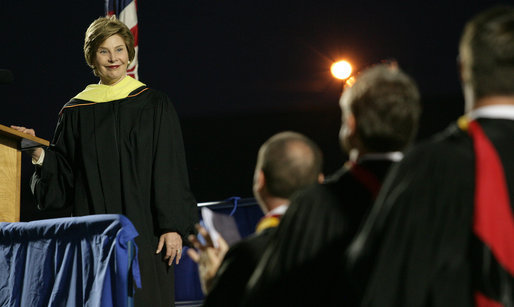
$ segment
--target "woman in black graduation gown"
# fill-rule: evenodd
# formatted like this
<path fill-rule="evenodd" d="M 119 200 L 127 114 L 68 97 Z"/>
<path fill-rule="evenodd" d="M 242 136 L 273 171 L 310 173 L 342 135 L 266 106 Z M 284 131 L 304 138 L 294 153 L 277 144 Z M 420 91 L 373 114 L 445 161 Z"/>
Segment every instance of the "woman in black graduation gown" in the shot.
<path fill-rule="evenodd" d="M 103 17 L 94 21 L 86 31 L 84 50 L 86 60 L 101 83 L 89 85 L 62 108 L 52 144 L 46 150 L 36 149 L 32 154 L 36 169 L 31 181 L 31 187 L 39 209 L 48 209 L 72 206 L 73 216 L 111 213 L 124 214 L 131 220 L 139 233 L 136 241 L 139 251 L 139 260 L 142 278 L 142 289 L 136 291 L 135 305 L 162 306 L 173 305 L 174 295 L 172 262 L 180 260 L 183 240 L 192 230 L 197 218 L 195 200 L 189 189 L 188 177 L 180 125 L 174 107 L 167 96 L 126 75 L 127 68 L 135 54 L 133 37 L 129 29 L 117 19 Z M 33 130 L 22 127 L 12 127 L 21 131 L 35 134 Z"/>

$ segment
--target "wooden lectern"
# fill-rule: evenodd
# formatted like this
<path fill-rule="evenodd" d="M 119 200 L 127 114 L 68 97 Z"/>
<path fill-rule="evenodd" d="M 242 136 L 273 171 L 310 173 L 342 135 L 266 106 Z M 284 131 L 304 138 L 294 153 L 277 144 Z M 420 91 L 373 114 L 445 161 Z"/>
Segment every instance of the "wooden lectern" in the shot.
<path fill-rule="evenodd" d="M 20 218 L 21 172 L 21 151 L 36 147 L 49 146 L 49 141 L 23 133 L 3 125 L 0 125 L 0 222 L 19 222 Z"/>

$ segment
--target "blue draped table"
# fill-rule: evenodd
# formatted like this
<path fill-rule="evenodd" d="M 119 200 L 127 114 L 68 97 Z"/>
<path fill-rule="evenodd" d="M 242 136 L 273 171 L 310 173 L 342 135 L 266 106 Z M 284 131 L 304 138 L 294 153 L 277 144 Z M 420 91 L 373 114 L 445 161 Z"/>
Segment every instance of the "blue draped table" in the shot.
<path fill-rule="evenodd" d="M 64 218 L 18 223 L 0 223 L 0 306 L 131 306 L 134 283 L 140 287 L 140 274 L 137 259 L 137 248 L 133 240 L 138 234 L 131 222 L 125 216 L 110 214 L 68 218 Z"/>

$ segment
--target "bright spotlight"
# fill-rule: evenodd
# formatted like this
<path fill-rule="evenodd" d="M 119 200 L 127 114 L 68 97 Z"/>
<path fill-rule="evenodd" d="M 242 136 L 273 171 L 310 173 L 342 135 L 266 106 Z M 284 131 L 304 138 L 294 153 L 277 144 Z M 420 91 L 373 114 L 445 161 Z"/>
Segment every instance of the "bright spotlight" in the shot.
<path fill-rule="evenodd" d="M 346 79 L 351 76 L 352 71 L 352 67 L 350 63 L 346 61 L 342 60 L 344 61 L 339 61 L 331 65 L 331 72 L 334 77 L 342 80 Z"/>

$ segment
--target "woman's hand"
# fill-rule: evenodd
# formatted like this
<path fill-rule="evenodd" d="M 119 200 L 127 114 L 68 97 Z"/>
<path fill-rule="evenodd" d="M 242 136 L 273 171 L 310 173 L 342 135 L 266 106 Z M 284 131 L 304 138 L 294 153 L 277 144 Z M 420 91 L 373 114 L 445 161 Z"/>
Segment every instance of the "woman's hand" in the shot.
<path fill-rule="evenodd" d="M 165 251 L 164 260 L 168 260 L 168 265 L 171 266 L 175 258 L 176 260 L 176 264 L 178 264 L 181 258 L 182 252 L 182 240 L 180 235 L 176 232 L 168 232 L 161 235 L 159 240 L 157 249 L 155 254 L 159 254 L 165 246 Z"/>
<path fill-rule="evenodd" d="M 22 126 L 18 126 L 10 125 L 11 128 L 23 133 L 28 134 L 32 136 L 36 136 L 35 131 L 34 129 L 27 128 Z M 31 156 L 33 161 L 38 161 L 43 151 L 43 149 L 39 147 L 27 151 Z"/>

